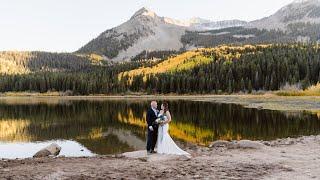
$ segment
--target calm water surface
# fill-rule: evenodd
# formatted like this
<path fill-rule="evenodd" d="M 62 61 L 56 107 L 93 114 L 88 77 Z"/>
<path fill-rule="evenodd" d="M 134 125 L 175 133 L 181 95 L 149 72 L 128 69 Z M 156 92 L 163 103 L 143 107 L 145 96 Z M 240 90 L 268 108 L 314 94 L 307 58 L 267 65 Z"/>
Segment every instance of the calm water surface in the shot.
<path fill-rule="evenodd" d="M 63 147 L 60 155 L 71 156 L 92 156 L 98 154 L 111 154 L 143 149 L 145 148 L 145 140 L 146 130 L 145 119 L 146 111 L 149 105 L 149 101 L 116 101 L 64 100 L 52 102 L 31 102 L 18 100 L 13 102 L 0 101 L 0 158 L 21 158 L 30 157 L 40 149 L 54 142 Z M 179 101 L 169 101 L 170 110 L 174 119 L 170 126 L 170 134 L 176 141 L 192 143 L 202 145 L 206 145 L 212 141 L 220 139 L 229 140 L 249 139 L 254 140 L 270 140 L 280 138 L 320 134 L 320 121 L 316 115 L 305 113 L 286 113 L 277 111 L 250 109 L 237 105 L 227 104 L 219 104 L 207 102 Z"/>

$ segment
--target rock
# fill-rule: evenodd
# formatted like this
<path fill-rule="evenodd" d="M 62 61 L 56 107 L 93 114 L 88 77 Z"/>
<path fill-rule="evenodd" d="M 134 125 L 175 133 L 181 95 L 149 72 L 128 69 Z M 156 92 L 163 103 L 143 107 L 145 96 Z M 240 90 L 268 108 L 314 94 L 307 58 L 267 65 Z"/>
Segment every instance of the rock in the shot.
<path fill-rule="evenodd" d="M 115 154 L 111 156 L 114 158 L 122 158 L 126 156 L 122 154 L 121 154 Z"/>
<path fill-rule="evenodd" d="M 138 158 L 138 159 L 143 162 L 147 162 L 148 161 L 147 157 L 142 157 Z"/>
<path fill-rule="evenodd" d="M 242 149 L 260 149 L 264 147 L 265 147 L 265 145 L 259 142 L 247 140 L 239 140 L 241 141 L 231 143 L 228 147 L 230 149 L 239 149 L 237 148 Z"/>
<path fill-rule="evenodd" d="M 52 156 L 56 156 L 60 153 L 61 149 L 62 148 L 58 145 L 54 143 L 41 150 L 36 153 L 33 157 L 35 158 L 42 157 L 46 157 L 52 155 Z"/>
<path fill-rule="evenodd" d="M 264 147 L 265 145 L 259 142 L 247 140 L 242 140 L 238 142 L 238 143 L 240 147 L 241 148 L 256 149 L 260 149 Z"/>
<path fill-rule="evenodd" d="M 223 140 L 218 140 L 216 141 L 215 141 L 209 145 L 210 148 L 223 147 L 228 147 L 231 143 L 231 142 Z"/>
<path fill-rule="evenodd" d="M 32 157 L 36 158 L 41 157 L 46 157 L 51 155 L 51 152 L 46 149 L 43 149 L 39 151 Z"/>
<path fill-rule="evenodd" d="M 264 141 L 263 144 L 267 146 L 271 146 L 271 143 L 270 142 Z"/>
<path fill-rule="evenodd" d="M 238 148 L 247 149 L 259 149 L 264 147 L 265 145 L 262 143 L 254 141 L 247 140 L 243 140 L 231 142 L 222 140 L 218 140 L 209 145 L 210 148 L 225 147 L 229 149 L 240 149 Z"/>
<path fill-rule="evenodd" d="M 257 108 L 258 110 L 262 110 L 263 108 L 263 106 L 258 106 Z"/>

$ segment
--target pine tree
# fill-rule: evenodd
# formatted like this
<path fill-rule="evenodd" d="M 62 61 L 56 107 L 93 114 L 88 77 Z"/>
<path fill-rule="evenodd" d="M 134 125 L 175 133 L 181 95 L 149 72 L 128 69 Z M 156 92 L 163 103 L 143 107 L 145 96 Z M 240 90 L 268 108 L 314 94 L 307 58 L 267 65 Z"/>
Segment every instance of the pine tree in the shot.
<path fill-rule="evenodd" d="M 245 90 L 245 83 L 243 78 L 241 78 L 240 86 L 240 90 L 244 92 Z"/>
<path fill-rule="evenodd" d="M 251 95 L 252 91 L 252 84 L 251 80 L 249 80 L 248 87 L 248 93 L 250 93 Z"/>

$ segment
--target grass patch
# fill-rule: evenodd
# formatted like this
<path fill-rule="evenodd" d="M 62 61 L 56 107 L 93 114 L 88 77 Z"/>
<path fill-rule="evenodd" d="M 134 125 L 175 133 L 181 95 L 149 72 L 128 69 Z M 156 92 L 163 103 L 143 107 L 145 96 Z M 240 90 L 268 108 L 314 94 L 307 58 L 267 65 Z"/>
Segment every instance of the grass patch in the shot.
<path fill-rule="evenodd" d="M 305 96 L 305 92 L 304 94 L 303 91 L 280 91 L 276 92 L 276 95 L 281 96 Z"/>
<path fill-rule="evenodd" d="M 276 92 L 276 95 L 283 96 L 320 96 L 320 84 L 319 82 L 315 85 L 313 85 L 304 90 L 294 90 L 284 91 L 280 91 Z"/>
<path fill-rule="evenodd" d="M 6 92 L 1 94 L 1 96 L 9 96 L 7 97 L 12 96 L 14 97 L 19 96 L 17 97 L 22 96 L 64 96 L 68 94 L 65 92 L 59 92 L 53 91 L 55 92 L 47 92 L 43 93 L 35 92 Z"/>

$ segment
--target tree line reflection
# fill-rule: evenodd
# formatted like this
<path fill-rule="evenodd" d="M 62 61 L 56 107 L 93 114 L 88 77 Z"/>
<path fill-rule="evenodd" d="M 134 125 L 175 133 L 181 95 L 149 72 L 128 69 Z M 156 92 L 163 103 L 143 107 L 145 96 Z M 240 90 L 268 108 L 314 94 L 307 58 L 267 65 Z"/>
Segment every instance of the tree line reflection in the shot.
<path fill-rule="evenodd" d="M 7 142 L 27 142 L 63 139 L 76 140 L 95 153 L 100 154 L 110 154 L 144 148 L 146 127 L 145 122 L 145 115 L 150 102 L 144 101 L 67 101 L 53 104 L 42 103 L 36 104 L 21 104 L 17 103 L 13 104 L 0 103 L 0 141 Z M 169 101 L 170 110 L 174 119 L 170 125 L 170 133 L 174 139 L 186 142 L 206 145 L 212 141 L 219 139 L 228 140 L 240 139 L 267 140 L 304 135 L 319 134 L 320 128 L 320 121 L 316 115 L 305 113 L 300 113 L 290 114 L 277 111 L 250 109 L 244 108 L 238 105 L 228 104 L 218 104 L 206 102 L 178 101 Z"/>

